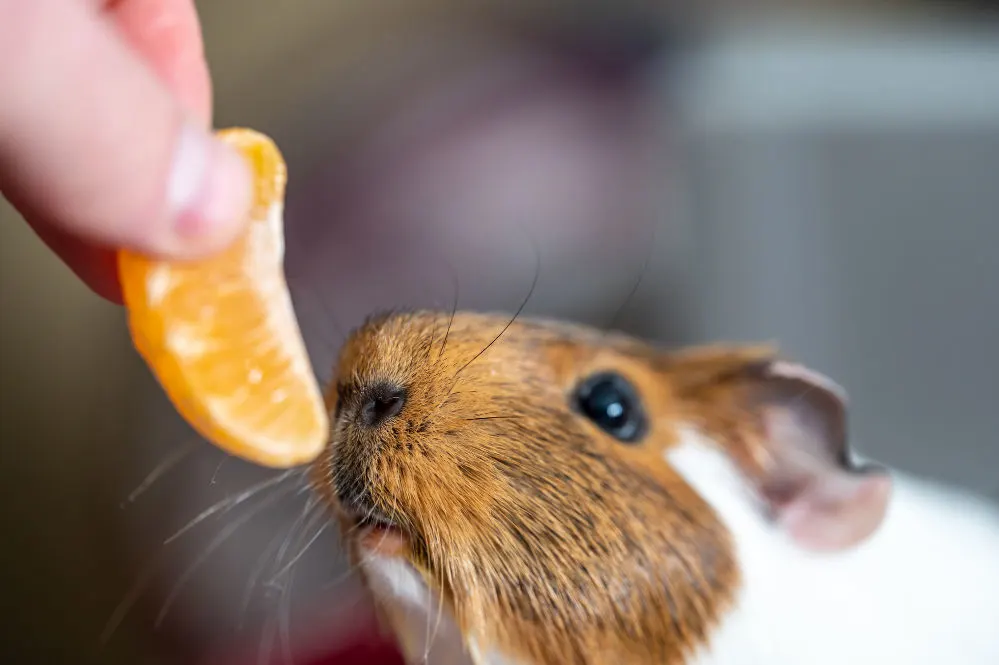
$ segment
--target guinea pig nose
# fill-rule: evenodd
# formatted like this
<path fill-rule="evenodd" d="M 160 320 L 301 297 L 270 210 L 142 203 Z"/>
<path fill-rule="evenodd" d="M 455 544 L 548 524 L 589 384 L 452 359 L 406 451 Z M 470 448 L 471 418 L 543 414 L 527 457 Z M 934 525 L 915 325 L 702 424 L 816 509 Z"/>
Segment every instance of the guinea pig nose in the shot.
<path fill-rule="evenodd" d="M 397 416 L 402 410 L 405 404 L 406 396 L 405 390 L 399 386 L 388 384 L 379 384 L 369 388 L 365 393 L 358 415 L 359 422 L 368 427 L 376 427 L 393 417 Z"/>

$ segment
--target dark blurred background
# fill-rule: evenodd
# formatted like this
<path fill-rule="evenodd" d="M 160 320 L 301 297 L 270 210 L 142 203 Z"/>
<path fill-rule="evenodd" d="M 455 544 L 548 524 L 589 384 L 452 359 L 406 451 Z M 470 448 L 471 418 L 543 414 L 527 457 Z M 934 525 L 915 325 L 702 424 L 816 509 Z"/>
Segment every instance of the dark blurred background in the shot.
<path fill-rule="evenodd" d="M 325 380 L 343 334 L 374 309 L 411 306 L 461 307 L 512 311 L 521 303 L 540 255 L 540 282 L 526 310 L 612 326 L 668 343 L 777 340 L 788 352 L 839 379 L 852 393 L 854 432 L 866 452 L 905 470 L 995 496 L 999 490 L 999 353 L 999 179 L 999 26 L 987 2 L 735 2 L 370 0 L 209 0 L 199 3 L 217 98 L 216 126 L 246 125 L 275 137 L 289 162 L 286 269 L 317 372 Z M 309 500 L 294 478 L 267 486 L 275 474 L 239 463 L 199 442 L 177 417 L 130 346 L 122 311 L 98 300 L 75 281 L 0 200 L 0 404 L 3 598 L 0 663 L 193 664 L 304 663 L 366 612 L 334 536 L 319 519 L 302 519 Z M 263 481 L 261 490 L 171 538 L 202 511 L 231 504 Z"/>

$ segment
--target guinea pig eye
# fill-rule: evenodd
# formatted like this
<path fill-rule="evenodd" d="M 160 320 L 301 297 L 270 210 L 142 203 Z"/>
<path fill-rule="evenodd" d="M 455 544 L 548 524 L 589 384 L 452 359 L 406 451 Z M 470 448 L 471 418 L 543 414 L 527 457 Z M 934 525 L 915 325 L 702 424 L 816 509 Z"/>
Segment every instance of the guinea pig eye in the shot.
<path fill-rule="evenodd" d="M 615 373 L 602 373 L 590 377 L 581 382 L 576 389 L 574 397 L 575 407 L 578 411 L 610 435 L 624 442 L 633 443 L 644 437 L 647 427 L 646 419 L 637 392 L 627 380 Z"/>

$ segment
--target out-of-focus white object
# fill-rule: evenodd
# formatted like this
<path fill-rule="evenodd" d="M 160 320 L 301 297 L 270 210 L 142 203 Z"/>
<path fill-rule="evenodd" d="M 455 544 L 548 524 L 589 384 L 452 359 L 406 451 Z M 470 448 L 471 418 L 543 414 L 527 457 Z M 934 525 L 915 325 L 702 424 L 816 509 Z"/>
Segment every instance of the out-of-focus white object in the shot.
<path fill-rule="evenodd" d="M 999 221 L 999 28 L 984 26 L 947 33 L 918 28 L 903 30 L 812 29 L 798 25 L 733 33 L 688 61 L 671 96 L 678 102 L 686 175 L 684 208 L 675 212 L 687 222 L 684 313 L 689 339 L 775 339 L 789 352 L 834 376 L 851 391 L 854 434 L 866 453 L 909 470 L 993 494 L 999 487 Z"/>
<path fill-rule="evenodd" d="M 826 133 L 835 129 L 856 132 L 916 130 L 938 132 L 950 129 L 996 132 L 999 123 L 999 26 L 942 33 L 939 28 L 881 29 L 873 27 L 817 27 L 813 24 L 771 24 L 747 28 L 716 40 L 684 69 L 683 87 L 677 99 L 689 129 L 703 134 L 777 132 Z"/>

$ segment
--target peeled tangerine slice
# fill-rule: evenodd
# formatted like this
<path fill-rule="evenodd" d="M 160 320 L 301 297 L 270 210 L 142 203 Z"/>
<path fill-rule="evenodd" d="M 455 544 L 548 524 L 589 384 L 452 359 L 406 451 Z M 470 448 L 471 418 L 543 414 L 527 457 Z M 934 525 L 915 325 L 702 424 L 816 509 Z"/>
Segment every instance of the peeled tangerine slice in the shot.
<path fill-rule="evenodd" d="M 197 432 L 223 450 L 254 463 L 270 467 L 285 468 L 313 461 L 326 445 L 329 423 L 321 392 L 310 365 L 283 272 L 283 208 L 287 167 L 277 146 L 269 138 L 251 129 L 221 129 L 218 136 L 240 150 L 251 163 L 254 175 L 254 202 L 246 234 L 221 254 L 196 262 L 167 262 L 122 251 L 119 256 L 119 271 L 133 342 L 180 413 Z"/>

